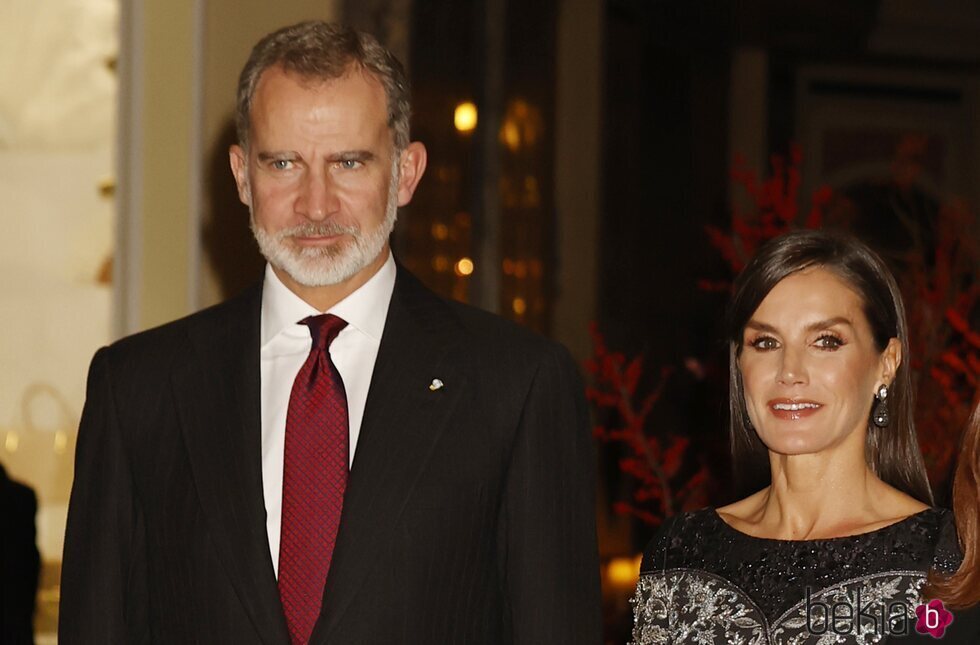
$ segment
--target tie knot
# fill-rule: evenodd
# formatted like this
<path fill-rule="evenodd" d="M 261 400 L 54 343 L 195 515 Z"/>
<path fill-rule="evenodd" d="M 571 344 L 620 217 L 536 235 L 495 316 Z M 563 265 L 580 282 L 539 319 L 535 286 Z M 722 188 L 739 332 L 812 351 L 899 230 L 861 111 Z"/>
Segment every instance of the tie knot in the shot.
<path fill-rule="evenodd" d="M 314 349 L 319 349 L 326 350 L 330 345 L 342 329 L 348 325 L 346 321 L 332 314 L 323 314 L 315 316 L 310 316 L 300 321 L 300 324 L 308 325 L 311 335 Z"/>

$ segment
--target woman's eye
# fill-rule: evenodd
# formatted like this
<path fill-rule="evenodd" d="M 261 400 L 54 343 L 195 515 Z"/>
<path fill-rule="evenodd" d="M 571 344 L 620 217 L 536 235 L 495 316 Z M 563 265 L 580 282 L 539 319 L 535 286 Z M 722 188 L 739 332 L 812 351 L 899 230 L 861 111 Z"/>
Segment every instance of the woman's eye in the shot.
<path fill-rule="evenodd" d="M 762 336 L 751 341 L 749 345 L 758 350 L 770 350 L 778 348 L 778 343 L 774 337 Z"/>
<path fill-rule="evenodd" d="M 831 350 L 835 350 L 844 345 L 843 340 L 838 336 L 831 334 L 825 334 L 817 339 L 816 343 L 818 347 Z"/>

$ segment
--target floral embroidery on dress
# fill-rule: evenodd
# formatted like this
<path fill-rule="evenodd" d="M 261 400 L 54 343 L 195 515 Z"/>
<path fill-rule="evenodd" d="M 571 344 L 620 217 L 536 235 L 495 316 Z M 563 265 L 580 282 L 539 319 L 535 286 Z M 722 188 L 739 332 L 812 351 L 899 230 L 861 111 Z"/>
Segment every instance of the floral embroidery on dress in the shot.
<path fill-rule="evenodd" d="M 738 645 L 762 645 L 765 641 L 765 618 L 752 601 L 740 590 L 727 584 L 725 580 L 700 571 L 674 570 L 669 572 L 642 575 L 631 602 L 634 608 L 634 621 L 633 638 L 636 645 L 646 645 L 656 643 L 696 643 L 700 645 L 710 645 L 723 642 Z"/>
<path fill-rule="evenodd" d="M 673 643 L 760 645 L 812 645 L 885 643 L 888 635 L 900 633 L 914 631 L 914 611 L 927 570 L 953 571 L 959 564 L 959 550 L 951 513 L 933 507 L 871 532 L 850 536 L 810 540 L 783 540 L 753 537 L 733 529 L 711 508 L 670 517 L 645 550 L 639 583 L 632 602 L 634 607 L 634 645 Z M 890 606 L 894 609 L 893 625 L 883 626 Z"/>
<path fill-rule="evenodd" d="M 744 591 L 723 578 L 704 571 L 688 569 L 674 569 L 660 572 L 643 573 L 631 602 L 634 608 L 633 645 L 646 645 L 678 643 L 750 645 L 828 645 L 842 643 L 861 645 L 881 644 L 887 635 L 913 633 L 914 608 L 920 601 L 919 591 L 925 580 L 924 573 L 913 571 L 895 571 L 881 572 L 845 581 L 807 595 L 769 625 L 763 612 Z"/>

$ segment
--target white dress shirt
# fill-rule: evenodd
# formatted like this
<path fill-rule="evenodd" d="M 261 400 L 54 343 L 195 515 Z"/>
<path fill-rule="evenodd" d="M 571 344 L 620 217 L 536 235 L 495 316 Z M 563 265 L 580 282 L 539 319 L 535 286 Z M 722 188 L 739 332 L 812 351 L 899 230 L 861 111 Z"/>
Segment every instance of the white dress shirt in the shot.
<path fill-rule="evenodd" d="M 350 459 L 352 463 L 373 371 L 395 282 L 396 268 L 391 252 L 380 270 L 361 287 L 326 312 L 319 312 L 287 288 L 268 264 L 265 273 L 261 309 L 261 437 L 263 487 L 269 544 L 274 568 L 277 576 L 280 541 L 285 428 L 289 399 L 295 378 L 310 352 L 312 341 L 308 327 L 298 323 L 305 317 L 331 312 L 348 323 L 329 346 L 330 355 L 343 381 L 348 403 Z"/>

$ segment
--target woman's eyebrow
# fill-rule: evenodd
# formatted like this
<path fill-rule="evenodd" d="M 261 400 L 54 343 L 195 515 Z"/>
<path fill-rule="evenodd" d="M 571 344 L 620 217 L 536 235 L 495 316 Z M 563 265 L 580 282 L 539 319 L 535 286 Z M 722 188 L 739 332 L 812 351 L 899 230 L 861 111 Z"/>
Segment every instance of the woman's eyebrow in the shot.
<path fill-rule="evenodd" d="M 809 324 L 806 328 L 809 331 L 824 329 L 841 324 L 853 327 L 852 322 L 847 317 L 839 316 Z"/>
<path fill-rule="evenodd" d="M 760 331 L 775 333 L 777 332 L 776 328 L 769 324 L 752 319 L 747 322 L 745 326 L 747 328 L 751 328 Z"/>
<path fill-rule="evenodd" d="M 838 316 L 808 324 L 805 329 L 811 331 L 828 328 L 836 325 L 843 324 L 853 327 L 853 323 L 847 318 L 842 316 Z M 746 328 L 750 328 L 759 331 L 773 333 L 777 333 L 777 329 L 773 326 L 767 323 L 753 319 L 746 322 Z"/>

